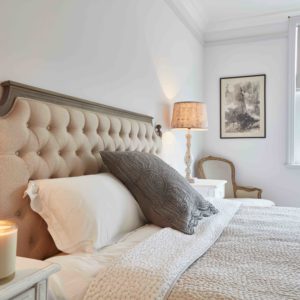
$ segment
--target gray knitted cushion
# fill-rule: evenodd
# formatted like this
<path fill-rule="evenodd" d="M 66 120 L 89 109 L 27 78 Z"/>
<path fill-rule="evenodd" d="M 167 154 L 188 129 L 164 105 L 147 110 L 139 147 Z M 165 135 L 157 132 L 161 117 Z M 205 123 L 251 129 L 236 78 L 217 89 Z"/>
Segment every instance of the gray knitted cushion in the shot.
<path fill-rule="evenodd" d="M 115 177 L 116 176 L 129 190 L 133 195 L 139 204 L 146 218 L 152 223 L 161 227 L 170 227 L 178 230 L 184 233 L 190 234 L 194 234 L 194 228 L 203 217 L 208 217 L 218 212 L 216 208 L 202 197 L 178 172 L 156 156 L 152 154 L 134 151 L 130 152 L 112 152 L 102 151 L 100 153 L 104 163 Z"/>

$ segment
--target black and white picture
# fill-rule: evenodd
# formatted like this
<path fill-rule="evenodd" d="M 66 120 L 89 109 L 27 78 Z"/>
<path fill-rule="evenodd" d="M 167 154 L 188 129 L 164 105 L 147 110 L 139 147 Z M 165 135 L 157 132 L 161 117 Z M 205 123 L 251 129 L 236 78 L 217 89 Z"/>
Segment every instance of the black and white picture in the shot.
<path fill-rule="evenodd" d="M 255 75 L 251 76 L 220 78 L 220 137 L 223 138 L 262 138 L 266 137 L 265 97 L 266 93 L 265 91 L 266 75 Z"/>

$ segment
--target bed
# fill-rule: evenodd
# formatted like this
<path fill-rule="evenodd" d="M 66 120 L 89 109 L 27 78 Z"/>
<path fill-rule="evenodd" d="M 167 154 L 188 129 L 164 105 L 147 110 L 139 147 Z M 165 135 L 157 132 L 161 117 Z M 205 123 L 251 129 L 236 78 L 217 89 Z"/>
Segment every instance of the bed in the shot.
<path fill-rule="evenodd" d="M 32 209 L 29 197 L 23 196 L 29 181 L 91 176 L 104 170 L 100 151 L 135 151 L 159 155 L 161 148 L 161 135 L 158 128 L 153 125 L 153 119 L 148 116 L 111 107 L 10 81 L 2 83 L 2 99 L 0 105 L 0 218 L 10 218 L 18 224 L 18 255 L 26 257 L 59 263 L 63 269 L 49 279 L 49 297 L 53 299 L 240 299 L 300 299 L 300 209 L 279 207 L 241 207 L 239 202 L 214 199 L 208 199 L 220 212 L 200 222 L 194 235 L 184 234 L 174 229 L 145 224 L 129 232 L 125 232 L 112 242 L 93 252 L 78 251 L 67 255 L 59 250 L 42 217 Z"/>

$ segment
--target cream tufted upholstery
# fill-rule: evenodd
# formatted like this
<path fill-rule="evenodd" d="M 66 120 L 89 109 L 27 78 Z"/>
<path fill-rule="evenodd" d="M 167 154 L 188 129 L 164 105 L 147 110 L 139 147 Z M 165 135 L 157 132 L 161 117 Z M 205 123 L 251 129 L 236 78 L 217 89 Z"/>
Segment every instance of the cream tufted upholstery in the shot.
<path fill-rule="evenodd" d="M 18 244 L 18 255 L 42 259 L 58 252 L 47 230 L 44 221 L 30 209 L 28 200 L 21 198 L 29 179 L 38 179 L 76 176 L 99 173 L 102 163 L 99 150 L 122 151 L 131 151 L 135 150 L 144 152 L 159 153 L 161 146 L 161 140 L 156 134 L 152 124 L 135 120 L 106 115 L 100 113 L 23 98 L 17 98 L 11 111 L 4 117 L 0 118 L 0 218 L 11 218 L 19 225 Z"/>

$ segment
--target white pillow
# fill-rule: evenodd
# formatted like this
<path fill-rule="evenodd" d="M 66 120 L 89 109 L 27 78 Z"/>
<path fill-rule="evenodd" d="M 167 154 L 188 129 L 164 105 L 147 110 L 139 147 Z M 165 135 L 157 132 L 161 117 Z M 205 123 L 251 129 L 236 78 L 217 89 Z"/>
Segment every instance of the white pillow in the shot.
<path fill-rule="evenodd" d="M 26 193 L 31 200 L 31 208 L 40 215 L 46 222 L 50 233 L 58 249 L 66 253 L 83 252 L 91 252 L 113 243 L 119 239 L 122 235 L 131 231 L 145 224 L 145 219 L 136 201 L 127 189 L 119 180 L 109 173 L 102 173 L 100 174 L 66 178 L 48 179 L 30 181 Z"/>

